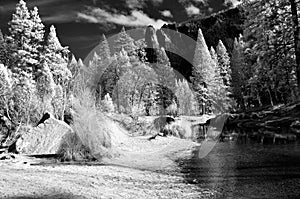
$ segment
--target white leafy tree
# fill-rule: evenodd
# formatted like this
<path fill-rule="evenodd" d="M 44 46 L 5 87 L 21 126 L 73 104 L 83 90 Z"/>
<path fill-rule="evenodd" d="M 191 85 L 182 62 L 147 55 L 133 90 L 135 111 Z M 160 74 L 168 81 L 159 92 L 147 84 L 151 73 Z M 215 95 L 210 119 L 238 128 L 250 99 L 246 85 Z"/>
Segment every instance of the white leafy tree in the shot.
<path fill-rule="evenodd" d="M 55 89 L 56 85 L 54 82 L 52 74 L 48 65 L 46 62 L 43 62 L 42 65 L 42 69 L 40 72 L 38 78 L 37 76 L 36 84 L 38 95 L 40 98 L 42 102 L 43 108 L 43 112 L 47 111 L 52 112 L 51 102 L 55 94 Z"/>
<path fill-rule="evenodd" d="M 187 81 L 185 80 L 180 80 L 176 81 L 176 90 L 175 94 L 178 102 L 179 110 L 179 114 L 184 115 L 192 115 L 195 113 L 196 109 L 196 104 L 195 97 Z"/>
<path fill-rule="evenodd" d="M 1 108 L 0 111 L 2 112 L 7 112 L 8 110 L 8 104 L 10 97 L 12 89 L 12 81 L 11 74 L 8 68 L 6 67 L 2 64 L 0 64 L 0 104 Z"/>

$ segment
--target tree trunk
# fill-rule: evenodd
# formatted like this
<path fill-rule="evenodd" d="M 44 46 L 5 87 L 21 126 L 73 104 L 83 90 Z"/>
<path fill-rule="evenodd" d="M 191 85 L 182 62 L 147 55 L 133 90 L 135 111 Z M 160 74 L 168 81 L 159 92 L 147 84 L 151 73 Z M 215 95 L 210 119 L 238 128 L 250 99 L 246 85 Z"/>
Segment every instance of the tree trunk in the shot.
<path fill-rule="evenodd" d="M 271 89 L 269 88 L 267 89 L 268 91 L 270 101 L 272 108 L 274 106 L 273 97 L 272 99 Z"/>
<path fill-rule="evenodd" d="M 294 27 L 293 26 L 294 34 L 294 44 L 296 59 L 296 72 L 298 88 L 298 94 L 300 91 L 300 34 L 300 30 L 298 18 L 297 9 L 297 2 L 294 0 L 289 0 L 291 5 L 292 18 Z"/>

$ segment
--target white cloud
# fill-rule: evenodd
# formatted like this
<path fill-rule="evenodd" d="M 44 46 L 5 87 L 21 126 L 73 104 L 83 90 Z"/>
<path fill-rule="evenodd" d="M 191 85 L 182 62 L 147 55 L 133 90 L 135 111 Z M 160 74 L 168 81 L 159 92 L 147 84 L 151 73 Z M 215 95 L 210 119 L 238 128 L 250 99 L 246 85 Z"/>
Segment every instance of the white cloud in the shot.
<path fill-rule="evenodd" d="M 76 18 L 76 14 L 75 12 L 71 12 L 69 13 L 58 13 L 54 15 L 47 16 L 43 16 L 41 17 L 43 21 L 43 22 L 54 23 L 60 23 L 71 22 L 75 20 Z"/>
<path fill-rule="evenodd" d="M 131 15 L 117 14 L 110 13 L 100 8 L 93 8 L 87 13 L 78 13 L 77 15 L 78 19 L 89 22 L 90 23 L 103 23 L 110 22 L 116 24 L 130 26 L 146 26 L 151 25 L 156 28 L 160 28 L 163 24 L 168 23 L 160 19 L 156 20 L 151 18 L 147 15 L 141 11 L 136 10 L 132 11 Z"/>
<path fill-rule="evenodd" d="M 186 8 L 187 14 L 190 15 L 200 14 L 200 9 L 194 6 L 195 5 L 190 5 L 190 6 Z"/>
<path fill-rule="evenodd" d="M 173 17 L 172 13 L 168 10 L 163 10 L 165 11 L 161 11 L 161 13 L 163 16 L 172 18 Z"/>
<path fill-rule="evenodd" d="M 81 20 L 85 21 L 89 23 L 98 23 L 99 22 L 97 18 L 93 16 L 82 13 L 77 13 L 77 17 Z"/>
<path fill-rule="evenodd" d="M 233 6 L 236 6 L 241 3 L 240 0 L 225 0 L 224 3 L 225 5 L 231 2 Z"/>

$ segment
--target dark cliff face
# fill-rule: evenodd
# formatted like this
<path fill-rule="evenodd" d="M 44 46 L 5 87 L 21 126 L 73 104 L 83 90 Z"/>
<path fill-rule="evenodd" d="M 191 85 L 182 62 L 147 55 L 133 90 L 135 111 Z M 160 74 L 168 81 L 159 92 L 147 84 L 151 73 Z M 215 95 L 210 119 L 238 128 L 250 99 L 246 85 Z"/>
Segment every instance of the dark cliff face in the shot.
<path fill-rule="evenodd" d="M 208 17 L 200 19 L 195 19 L 178 24 L 171 24 L 165 25 L 159 30 L 157 30 L 155 36 L 155 30 L 148 26 L 148 33 L 145 39 L 149 48 L 151 48 L 158 45 L 157 40 L 160 47 L 164 47 L 170 60 L 172 67 L 183 75 L 187 79 L 189 80 L 192 73 L 192 63 L 198 31 L 199 28 L 201 28 L 207 44 L 210 49 L 211 45 L 215 48 L 221 39 L 228 50 L 230 55 L 232 51 L 234 38 L 239 36 L 243 31 L 243 27 L 244 17 L 242 8 L 236 8 L 221 12 Z M 153 40 L 155 37 L 155 44 L 151 44 L 151 42 L 147 42 Z M 153 55 L 148 57 L 148 58 L 153 57 Z M 155 61 L 150 59 L 150 62 Z"/>

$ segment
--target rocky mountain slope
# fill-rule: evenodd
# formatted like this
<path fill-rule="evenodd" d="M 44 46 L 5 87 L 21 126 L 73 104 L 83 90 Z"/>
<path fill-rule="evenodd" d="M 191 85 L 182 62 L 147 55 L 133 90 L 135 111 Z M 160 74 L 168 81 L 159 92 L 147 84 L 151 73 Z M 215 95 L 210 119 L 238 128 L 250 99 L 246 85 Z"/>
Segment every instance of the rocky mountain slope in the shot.
<path fill-rule="evenodd" d="M 153 27 L 148 27 L 145 36 L 145 40 L 148 48 L 147 51 L 147 55 L 149 62 L 155 62 L 151 48 L 159 48 L 163 47 L 167 50 L 167 54 L 170 60 L 172 67 L 185 77 L 187 80 L 191 76 L 192 64 L 197 37 L 198 29 L 201 28 L 205 38 L 208 47 L 216 47 L 219 40 L 222 40 L 230 54 L 232 50 L 234 38 L 239 36 L 243 31 L 243 23 L 245 19 L 242 8 L 238 7 L 221 12 L 205 18 L 196 18 L 182 23 L 165 25 L 159 30 L 155 31 Z"/>

